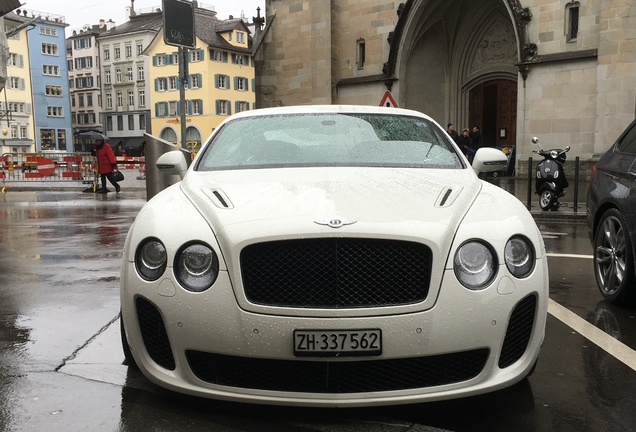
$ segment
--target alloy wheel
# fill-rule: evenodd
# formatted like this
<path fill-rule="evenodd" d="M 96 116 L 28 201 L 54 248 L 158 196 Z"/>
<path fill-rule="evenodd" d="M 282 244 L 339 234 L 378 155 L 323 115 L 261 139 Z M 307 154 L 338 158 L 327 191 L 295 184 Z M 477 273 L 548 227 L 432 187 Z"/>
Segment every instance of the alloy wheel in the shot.
<path fill-rule="evenodd" d="M 604 295 L 611 296 L 616 295 L 618 290 L 623 286 L 623 282 L 626 274 L 626 234 L 622 223 L 616 216 L 610 215 L 604 219 L 596 237 L 595 248 L 595 263 L 599 287 Z"/>

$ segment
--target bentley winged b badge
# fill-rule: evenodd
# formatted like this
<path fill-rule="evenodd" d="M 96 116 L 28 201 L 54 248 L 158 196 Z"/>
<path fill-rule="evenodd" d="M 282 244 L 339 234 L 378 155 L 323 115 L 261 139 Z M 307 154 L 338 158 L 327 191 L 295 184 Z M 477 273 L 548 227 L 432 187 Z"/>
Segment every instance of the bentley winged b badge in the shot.
<path fill-rule="evenodd" d="M 357 221 L 350 220 L 334 219 L 326 219 L 322 220 L 315 220 L 314 222 L 320 225 L 324 225 L 328 226 L 332 228 L 339 228 L 345 225 L 350 225 L 356 223 Z"/>

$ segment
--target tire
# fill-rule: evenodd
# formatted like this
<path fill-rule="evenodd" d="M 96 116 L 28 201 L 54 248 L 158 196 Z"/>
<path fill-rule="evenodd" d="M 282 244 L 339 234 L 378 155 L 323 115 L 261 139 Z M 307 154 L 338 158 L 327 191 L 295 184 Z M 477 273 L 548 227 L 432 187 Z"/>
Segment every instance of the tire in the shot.
<path fill-rule="evenodd" d="M 610 209 L 603 214 L 594 236 L 594 270 L 597 284 L 604 298 L 613 304 L 626 304 L 634 300 L 636 292 L 632 244 L 624 217 L 617 209 Z"/>
<path fill-rule="evenodd" d="M 550 209 L 556 204 L 557 198 L 556 194 L 553 191 L 545 189 L 545 190 L 541 191 L 539 201 L 540 208 L 544 211 L 546 211 Z"/>
<path fill-rule="evenodd" d="M 120 312 L 120 329 L 122 348 L 124 355 L 125 359 L 124 364 L 136 369 L 139 369 L 133 356 L 129 345 L 127 341 L 123 319 Z"/>

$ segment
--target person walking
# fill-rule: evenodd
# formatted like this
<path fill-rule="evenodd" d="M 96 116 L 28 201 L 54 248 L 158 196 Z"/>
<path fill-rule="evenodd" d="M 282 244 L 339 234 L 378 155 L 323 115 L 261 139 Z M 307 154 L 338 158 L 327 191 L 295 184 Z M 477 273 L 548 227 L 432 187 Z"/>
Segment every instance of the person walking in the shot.
<path fill-rule="evenodd" d="M 478 126 L 474 126 L 472 130 L 469 134 L 470 140 L 470 145 L 468 149 L 468 153 L 467 155 L 470 163 L 472 163 L 475 154 L 480 147 L 481 149 L 481 135 Z"/>
<path fill-rule="evenodd" d="M 116 182 L 113 176 L 113 171 L 117 169 L 117 161 L 110 145 L 106 144 L 105 139 L 97 139 L 96 142 L 95 154 L 97 161 L 98 172 L 101 177 L 101 182 L 102 188 L 96 192 L 105 193 L 109 192 L 106 186 L 106 178 L 108 178 L 109 182 L 114 186 L 117 193 L 120 193 L 121 188 L 117 181 Z"/>

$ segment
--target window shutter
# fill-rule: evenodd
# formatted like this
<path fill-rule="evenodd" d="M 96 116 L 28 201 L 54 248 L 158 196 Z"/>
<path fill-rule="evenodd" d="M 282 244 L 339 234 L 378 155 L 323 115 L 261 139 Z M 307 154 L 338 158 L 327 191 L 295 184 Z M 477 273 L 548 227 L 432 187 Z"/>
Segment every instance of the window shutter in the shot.
<path fill-rule="evenodd" d="M 175 114 L 178 116 L 180 116 L 181 112 L 180 111 L 181 106 L 180 105 L 180 101 L 177 101 L 176 104 L 176 110 Z"/>
<path fill-rule="evenodd" d="M 255 79 L 251 79 L 251 85 L 252 91 L 255 91 Z"/>
<path fill-rule="evenodd" d="M 192 101 L 188 100 L 187 102 L 186 100 L 187 106 L 187 113 L 188 115 L 192 115 Z"/>
<path fill-rule="evenodd" d="M 24 90 L 25 88 L 25 82 L 24 78 L 20 78 L 19 81 L 19 88 L 20 90 Z"/>
<path fill-rule="evenodd" d="M 234 90 L 237 90 L 239 85 L 239 77 L 234 77 Z"/>
<path fill-rule="evenodd" d="M 25 108 L 26 114 L 31 114 L 32 110 L 32 105 L 30 103 L 26 103 L 28 104 L 25 104 Z"/>
<path fill-rule="evenodd" d="M 232 53 L 231 55 L 232 63 L 235 64 L 237 63 L 237 57 L 235 53 Z"/>
<path fill-rule="evenodd" d="M 199 50 L 200 60 L 203 61 L 204 59 L 204 50 L 202 49 Z"/>
<path fill-rule="evenodd" d="M 228 61 L 228 54 L 227 52 L 223 52 L 223 62 L 227 63 Z"/>
<path fill-rule="evenodd" d="M 232 115 L 232 109 L 231 104 L 228 100 L 226 103 L 227 109 L 227 116 Z"/>
<path fill-rule="evenodd" d="M 198 88 L 202 88 L 203 86 L 202 74 L 196 74 L 196 75 L 198 78 Z"/>
<path fill-rule="evenodd" d="M 24 66 L 24 62 L 23 55 L 20 54 L 18 57 L 18 59 L 19 67 L 23 67 Z"/>
<path fill-rule="evenodd" d="M 152 62 L 153 66 L 157 66 L 157 57 L 156 55 L 152 57 Z"/>
<path fill-rule="evenodd" d="M 155 103 L 155 117 L 159 117 L 159 106 L 158 108 L 159 103 Z"/>
<path fill-rule="evenodd" d="M 215 88 L 219 88 L 220 87 L 219 84 L 219 74 L 215 74 L 214 76 L 215 82 Z"/>
<path fill-rule="evenodd" d="M 203 102 L 200 98 L 199 100 L 198 98 L 199 110 L 198 114 L 203 114 Z"/>
<path fill-rule="evenodd" d="M 249 91 L 249 80 L 246 78 L 244 78 L 244 89 L 245 91 Z"/>
<path fill-rule="evenodd" d="M 235 101 L 235 112 L 239 112 L 240 107 L 239 106 L 239 101 Z"/>
<path fill-rule="evenodd" d="M 219 115 L 220 113 L 220 100 L 216 100 L 215 102 L 216 108 L 216 115 Z"/>

